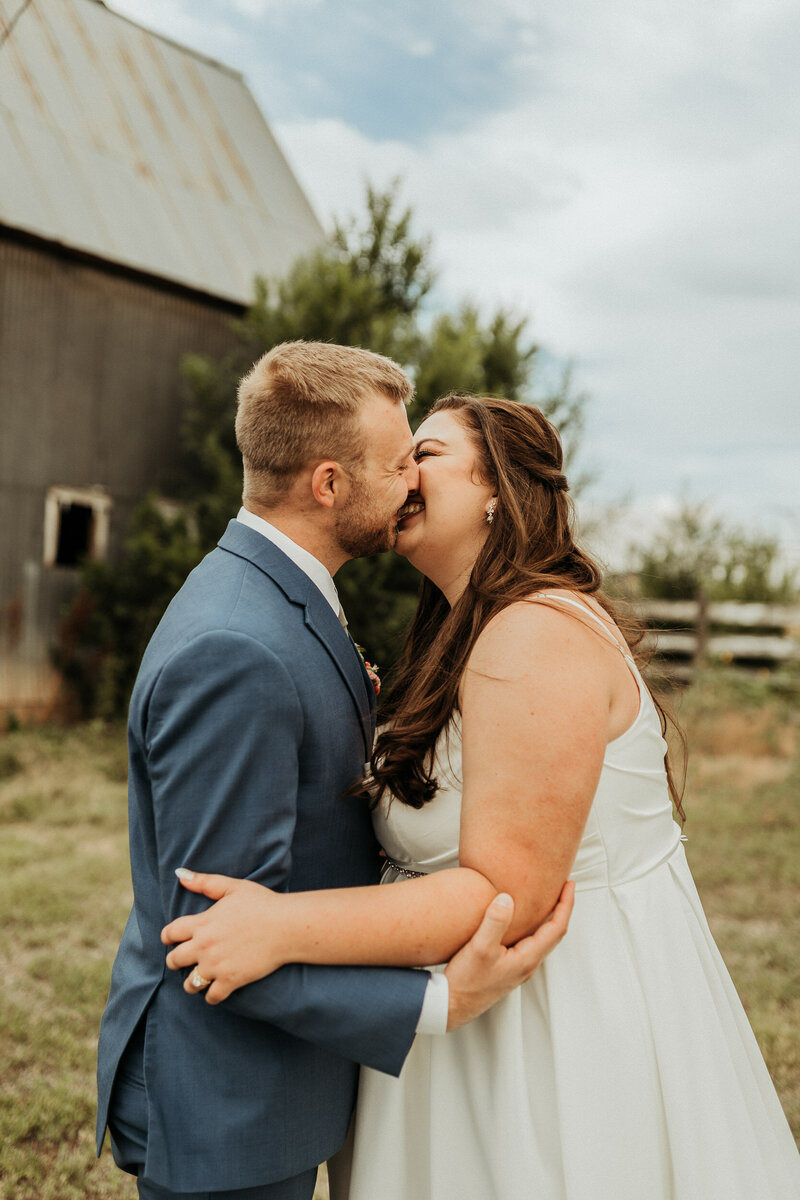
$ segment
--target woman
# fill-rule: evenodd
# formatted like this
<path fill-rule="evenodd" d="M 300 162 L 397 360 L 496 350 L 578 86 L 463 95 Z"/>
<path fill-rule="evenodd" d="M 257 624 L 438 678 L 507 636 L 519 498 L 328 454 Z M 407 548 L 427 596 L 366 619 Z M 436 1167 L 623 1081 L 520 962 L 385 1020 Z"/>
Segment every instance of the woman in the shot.
<path fill-rule="evenodd" d="M 800 1193 L 800 1169 L 794 1143 L 749 1025 L 706 925 L 671 809 L 683 810 L 665 762 L 664 724 L 603 594 L 596 565 L 573 543 L 559 436 L 536 408 L 454 396 L 439 400 L 415 437 L 421 483 L 399 514 L 397 549 L 427 576 L 374 755 L 375 826 L 389 859 L 383 880 L 404 885 L 277 896 L 256 885 L 207 876 L 186 880 L 187 887 L 224 899 L 206 913 L 172 922 L 163 940 L 182 943 L 167 956 L 171 968 L 194 966 L 211 983 L 209 1002 L 289 961 L 422 965 L 444 962 L 469 938 L 493 892 L 509 892 L 516 902 L 509 942 L 542 923 L 569 875 L 578 894 L 569 934 L 533 978 L 484 1016 L 444 1038 L 418 1037 L 398 1081 L 365 1069 L 361 1079 L 350 1200 L 490 1200 L 715 1200 L 786 1200 Z"/>

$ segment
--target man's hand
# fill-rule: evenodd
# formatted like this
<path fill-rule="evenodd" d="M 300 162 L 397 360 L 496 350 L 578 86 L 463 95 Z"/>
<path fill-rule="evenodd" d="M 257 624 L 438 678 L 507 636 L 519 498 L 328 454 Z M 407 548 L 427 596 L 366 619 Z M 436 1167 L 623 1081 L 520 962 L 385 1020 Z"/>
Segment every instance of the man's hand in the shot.
<path fill-rule="evenodd" d="M 574 899 L 574 884 L 568 881 L 563 888 L 558 901 L 549 918 L 530 936 L 507 948 L 503 946 L 502 939 L 511 924 L 514 910 L 512 897 L 505 895 L 497 896 L 489 906 L 481 924 L 469 942 L 452 958 L 445 971 L 449 986 L 448 1032 L 460 1027 L 485 1011 L 509 992 L 530 978 L 549 952 L 560 942 L 567 930 Z"/>

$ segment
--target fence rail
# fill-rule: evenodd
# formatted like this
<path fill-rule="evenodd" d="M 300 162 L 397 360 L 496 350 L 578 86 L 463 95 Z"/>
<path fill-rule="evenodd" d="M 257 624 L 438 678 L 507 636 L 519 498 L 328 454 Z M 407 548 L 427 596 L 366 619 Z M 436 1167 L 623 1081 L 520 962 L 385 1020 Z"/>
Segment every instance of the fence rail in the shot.
<path fill-rule="evenodd" d="M 743 668 L 754 667 L 772 669 L 800 660 L 800 606 L 773 605 L 754 603 L 649 600 L 639 602 L 637 606 L 640 617 L 647 628 L 650 646 L 674 675 L 688 679 L 699 664 L 706 661 L 729 663 Z"/>

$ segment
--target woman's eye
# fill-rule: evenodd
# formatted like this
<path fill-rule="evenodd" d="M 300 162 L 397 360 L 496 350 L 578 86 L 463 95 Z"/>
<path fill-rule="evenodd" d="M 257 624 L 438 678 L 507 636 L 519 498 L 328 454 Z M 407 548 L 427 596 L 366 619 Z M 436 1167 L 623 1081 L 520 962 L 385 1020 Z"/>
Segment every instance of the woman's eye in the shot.
<path fill-rule="evenodd" d="M 431 456 L 433 455 L 433 451 L 423 449 L 421 450 L 415 450 L 414 455 L 415 461 L 419 461 L 421 458 Z"/>

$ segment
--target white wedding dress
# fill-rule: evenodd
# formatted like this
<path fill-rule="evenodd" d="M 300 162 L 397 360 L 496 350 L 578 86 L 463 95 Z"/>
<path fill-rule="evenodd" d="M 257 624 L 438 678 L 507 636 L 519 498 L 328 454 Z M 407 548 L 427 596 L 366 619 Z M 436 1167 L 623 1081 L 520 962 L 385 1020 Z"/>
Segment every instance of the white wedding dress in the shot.
<path fill-rule="evenodd" d="M 800 1157 L 743 1008 L 708 928 L 672 814 L 664 767 L 665 748 L 658 716 L 632 660 L 625 654 L 640 687 L 640 710 L 631 728 L 607 746 L 601 777 L 573 868 L 577 899 L 568 934 L 531 979 L 474 1022 L 447 1036 L 417 1036 L 399 1079 L 362 1068 L 349 1200 L 799 1200 Z M 456 720 L 439 741 L 435 774 L 441 788 L 420 811 L 397 802 L 376 812 L 376 832 L 390 859 L 410 872 L 432 872 L 458 866 L 460 803 L 460 738 Z M 398 882 L 406 877 L 389 865 L 384 882 Z"/>

